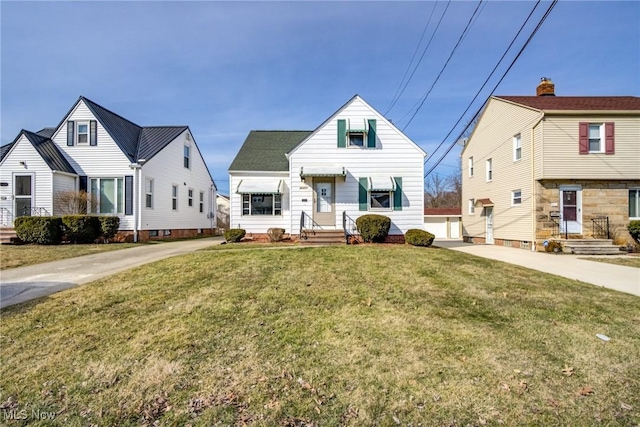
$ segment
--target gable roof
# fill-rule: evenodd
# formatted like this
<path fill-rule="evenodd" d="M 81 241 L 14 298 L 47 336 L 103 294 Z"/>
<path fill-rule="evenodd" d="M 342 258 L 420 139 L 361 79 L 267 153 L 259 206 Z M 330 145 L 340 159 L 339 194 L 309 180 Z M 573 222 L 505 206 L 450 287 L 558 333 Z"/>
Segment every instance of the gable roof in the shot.
<path fill-rule="evenodd" d="M 75 170 L 61 153 L 55 143 L 49 138 L 26 130 L 22 130 L 13 142 L 4 146 L 0 147 L 0 161 L 4 159 L 8 154 L 13 146 L 14 146 L 23 134 L 28 141 L 29 141 L 51 170 L 64 172 L 76 175 L 78 174 Z"/>
<path fill-rule="evenodd" d="M 40 130 L 41 131 L 36 132 L 38 135 L 50 138 L 52 137 L 56 130 L 56 128 L 54 127 L 46 127 Z"/>
<path fill-rule="evenodd" d="M 356 100 L 360 100 L 368 108 L 375 113 L 390 127 L 400 134 L 405 140 L 411 144 L 426 157 L 427 153 L 419 146 L 408 137 L 390 121 L 386 119 L 383 115 L 370 105 L 361 97 L 357 94 L 356 94 L 324 121 L 312 132 L 305 138 L 301 141 L 287 153 L 287 156 L 291 155 L 297 148 L 306 142 L 306 140 L 310 138 L 345 109 Z"/>
<path fill-rule="evenodd" d="M 229 171 L 289 171 L 289 161 L 285 155 L 313 132 L 311 131 L 268 131 L 252 130 L 248 135 L 238 153 L 229 168 Z"/>
<path fill-rule="evenodd" d="M 631 96 L 596 97 L 584 96 L 496 96 L 494 97 L 539 110 L 568 111 L 640 111 L 640 98 Z"/>
<path fill-rule="evenodd" d="M 136 161 L 142 159 L 148 160 L 161 150 L 189 127 L 186 126 L 156 126 L 152 127 L 143 127 L 139 135 L 139 139 L 137 143 L 137 150 Z"/>

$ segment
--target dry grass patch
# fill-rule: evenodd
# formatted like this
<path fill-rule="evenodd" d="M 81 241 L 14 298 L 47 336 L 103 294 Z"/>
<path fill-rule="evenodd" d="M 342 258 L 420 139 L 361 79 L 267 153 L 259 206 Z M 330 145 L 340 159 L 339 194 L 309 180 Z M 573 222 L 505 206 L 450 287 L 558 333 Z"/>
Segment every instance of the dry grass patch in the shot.
<path fill-rule="evenodd" d="M 306 248 L 287 250 L 204 251 L 155 263 L 43 299 L 3 310 L 1 332 L 0 405 L 56 411 L 58 425 L 261 425 L 501 425 L 637 425 L 640 421 L 640 298 L 505 264 L 442 249 L 364 245 L 352 247 Z M 595 337 L 598 332 L 612 337 L 608 343 Z"/>
<path fill-rule="evenodd" d="M 110 244 L 78 244 L 50 245 L 0 245 L 0 270 L 36 264 L 98 253 L 128 248 L 137 246 L 140 244 L 126 243 L 114 243 Z"/>
<path fill-rule="evenodd" d="M 618 265 L 640 268 L 640 256 L 629 256 L 627 257 L 614 257 L 608 258 L 610 257 L 598 258 L 590 257 L 580 258 L 589 261 L 593 261 Z"/>

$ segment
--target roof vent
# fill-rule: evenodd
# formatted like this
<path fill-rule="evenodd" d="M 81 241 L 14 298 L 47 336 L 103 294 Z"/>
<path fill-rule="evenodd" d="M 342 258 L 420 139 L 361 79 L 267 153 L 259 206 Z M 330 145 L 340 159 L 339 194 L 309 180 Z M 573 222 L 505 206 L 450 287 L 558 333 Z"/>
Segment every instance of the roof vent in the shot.
<path fill-rule="evenodd" d="M 187 132 L 185 135 L 185 137 L 187 141 L 191 141 L 191 137 L 189 133 Z"/>
<path fill-rule="evenodd" d="M 555 96 L 555 86 L 551 80 L 546 77 L 542 77 L 541 80 L 536 89 L 536 95 L 539 96 Z"/>

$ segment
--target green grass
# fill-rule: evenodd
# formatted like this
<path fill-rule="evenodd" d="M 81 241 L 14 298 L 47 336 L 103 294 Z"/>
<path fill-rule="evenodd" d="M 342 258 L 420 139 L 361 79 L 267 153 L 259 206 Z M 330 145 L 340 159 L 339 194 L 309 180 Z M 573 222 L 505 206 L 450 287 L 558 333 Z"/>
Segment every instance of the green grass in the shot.
<path fill-rule="evenodd" d="M 613 264 L 633 267 L 640 268 L 640 257 L 636 256 L 629 256 L 623 258 L 619 257 L 615 257 L 609 258 L 610 257 L 600 258 L 594 258 L 590 257 L 586 258 L 580 258 L 586 260 L 607 263 Z"/>
<path fill-rule="evenodd" d="M 0 330 L 0 405 L 4 409 L 54 411 L 57 419 L 33 425 L 157 425 L 166 426 L 255 425 L 259 426 L 346 425 L 400 425 L 448 426 L 505 425 L 628 426 L 640 424 L 640 301 L 637 297 L 453 251 L 394 245 L 362 245 L 337 247 L 266 250 L 258 247 L 227 251 L 203 251 L 154 263 L 43 299 L 3 309 Z M 597 332 L 612 337 L 608 343 L 596 338 Z"/>
<path fill-rule="evenodd" d="M 81 256 L 133 247 L 140 244 L 126 243 L 112 243 L 110 244 L 75 244 L 53 245 L 4 245 L 0 246 L 0 270 L 24 266 Z"/>

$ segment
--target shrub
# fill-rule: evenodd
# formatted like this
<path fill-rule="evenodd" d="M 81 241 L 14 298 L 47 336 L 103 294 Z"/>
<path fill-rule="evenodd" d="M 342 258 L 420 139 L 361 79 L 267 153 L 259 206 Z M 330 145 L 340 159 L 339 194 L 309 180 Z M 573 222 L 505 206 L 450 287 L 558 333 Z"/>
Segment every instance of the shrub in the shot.
<path fill-rule="evenodd" d="M 97 218 L 99 218 L 100 226 L 100 233 L 102 237 L 106 240 L 113 238 L 117 234 L 119 227 L 120 218 L 116 216 L 101 216 Z"/>
<path fill-rule="evenodd" d="M 285 229 L 281 228 L 269 228 L 267 232 L 272 242 L 279 242 L 283 240 L 283 236 L 285 232 Z"/>
<path fill-rule="evenodd" d="M 548 252 L 561 252 L 562 250 L 562 244 L 558 241 L 554 240 L 550 240 L 546 246 L 545 247 L 545 251 Z"/>
<path fill-rule="evenodd" d="M 61 217 L 67 238 L 73 243 L 90 243 L 95 241 L 100 235 L 100 221 L 97 216 L 85 215 L 66 215 Z"/>
<path fill-rule="evenodd" d="M 638 243 L 640 243 L 640 220 L 634 220 L 629 223 L 627 228 L 628 228 L 629 233 L 634 240 Z"/>
<path fill-rule="evenodd" d="M 225 231 L 224 236 L 225 236 L 225 240 L 230 243 L 238 242 L 246 235 L 246 231 L 243 229 L 230 229 Z"/>
<path fill-rule="evenodd" d="M 14 224 L 16 233 L 21 240 L 26 243 L 49 244 L 60 244 L 62 236 L 62 222 L 60 217 L 52 217 L 24 216 L 15 219 Z"/>
<path fill-rule="evenodd" d="M 411 245 L 416 246 L 422 246 L 427 247 L 431 246 L 435 236 L 429 232 L 419 229 L 409 229 L 405 234 L 405 242 Z"/>
<path fill-rule="evenodd" d="M 356 226 L 364 242 L 383 242 L 388 234 L 390 228 L 391 222 L 390 218 L 382 215 L 369 214 L 367 215 L 363 215 L 356 219 Z"/>

